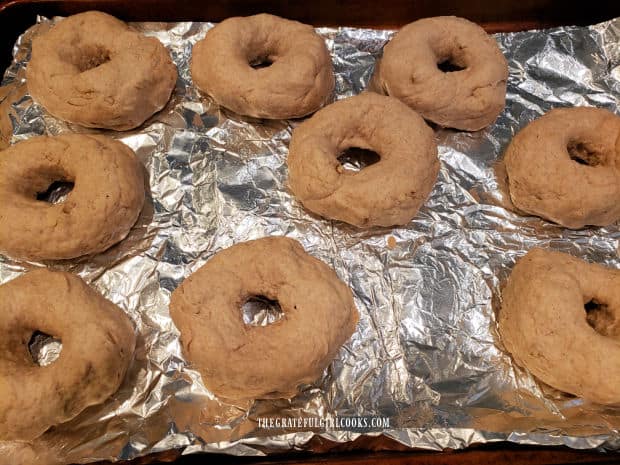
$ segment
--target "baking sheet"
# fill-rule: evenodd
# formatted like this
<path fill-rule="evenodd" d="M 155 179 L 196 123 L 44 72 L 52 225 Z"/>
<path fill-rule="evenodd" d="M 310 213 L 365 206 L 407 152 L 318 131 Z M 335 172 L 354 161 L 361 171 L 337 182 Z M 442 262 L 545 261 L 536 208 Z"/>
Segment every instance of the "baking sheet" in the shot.
<path fill-rule="evenodd" d="M 0 442 L 0 463 L 71 463 L 127 459 L 172 448 L 243 455 L 261 455 L 280 451 L 312 449 L 311 439 L 318 437 L 337 442 L 351 441 L 361 434 L 382 434 L 408 446 L 436 450 L 502 440 L 531 444 L 614 449 L 620 448 L 620 411 L 564 395 L 539 383 L 504 354 L 494 326 L 500 288 L 517 258 L 534 246 L 548 247 L 618 268 L 618 226 L 569 231 L 535 218 L 513 214 L 503 192 L 503 177 L 497 163 L 515 131 L 553 107 L 584 105 L 604 107 L 617 113 L 620 95 L 620 18 L 590 27 L 571 27 L 495 35 L 510 65 L 506 108 L 493 126 L 477 133 L 436 130 L 442 169 L 432 195 L 416 217 L 407 227 L 359 229 L 306 213 L 286 188 L 286 157 L 291 131 L 300 121 L 263 121 L 240 117 L 210 103 L 191 86 L 188 65 L 192 46 L 213 25 L 206 23 L 138 23 L 133 26 L 165 43 L 179 69 L 179 79 L 170 104 L 138 130 L 122 132 L 88 130 L 64 123 L 48 115 L 28 95 L 24 85 L 31 40 L 56 21 L 42 18 L 15 43 L 13 65 L 6 71 L 0 93 L 5 140 L 13 143 L 36 135 L 72 132 L 100 132 L 123 141 L 136 151 L 149 173 L 150 199 L 128 239 L 103 254 L 63 263 L 20 263 L 0 256 L 0 283 L 7 282 L 31 268 L 43 266 L 75 272 L 129 314 L 139 331 L 136 359 L 121 390 L 107 403 L 89 409 L 73 420 L 50 431 L 32 444 Z M 227 405 L 210 394 L 180 352 L 179 335 L 166 310 L 172 290 L 216 252 L 235 243 L 268 235 L 285 235 L 299 240 L 308 252 L 328 263 L 353 290 L 361 318 L 356 332 L 321 379 L 291 400 L 259 401 L 245 405 Z M 319 28 L 333 57 L 337 100 L 363 91 L 383 46 L 393 32 L 350 28 Z M 326 417 L 364 415 L 390 418 L 390 429 L 369 432 L 258 429 L 258 417 Z M 57 354 L 57 346 L 40 354 Z"/>

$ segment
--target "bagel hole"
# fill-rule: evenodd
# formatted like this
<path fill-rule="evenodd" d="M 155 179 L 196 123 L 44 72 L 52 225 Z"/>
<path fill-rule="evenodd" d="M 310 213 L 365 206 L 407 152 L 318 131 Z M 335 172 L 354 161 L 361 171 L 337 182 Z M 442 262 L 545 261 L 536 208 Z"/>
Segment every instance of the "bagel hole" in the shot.
<path fill-rule="evenodd" d="M 36 200 L 50 203 L 55 204 L 63 203 L 66 199 L 68 195 L 74 188 L 74 183 L 70 181 L 53 181 L 45 191 L 36 193 Z"/>
<path fill-rule="evenodd" d="M 456 72 L 466 69 L 466 67 L 461 65 L 457 61 L 454 57 L 448 57 L 448 58 L 441 60 L 437 63 L 437 68 L 441 71 L 445 73 Z"/>
<path fill-rule="evenodd" d="M 258 57 L 253 59 L 249 61 L 249 65 L 254 69 L 259 69 L 266 68 L 272 65 L 274 61 L 268 56 L 261 56 L 263 57 Z"/>
<path fill-rule="evenodd" d="M 243 321 L 246 325 L 257 326 L 266 326 L 275 323 L 283 317 L 283 312 L 277 300 L 273 300 L 261 295 L 257 295 L 249 298 L 242 306 Z"/>
<path fill-rule="evenodd" d="M 61 340 L 38 330 L 34 331 L 28 343 L 28 349 L 33 363 L 40 366 L 48 366 L 57 360 L 62 350 L 62 344 Z"/>
<path fill-rule="evenodd" d="M 583 305 L 586 313 L 586 321 L 595 331 L 604 336 L 616 337 L 620 336 L 620 325 L 613 312 L 608 305 L 600 302 L 595 299 L 592 299 Z"/>
<path fill-rule="evenodd" d="M 337 158 L 342 167 L 347 171 L 359 172 L 365 168 L 374 164 L 380 161 L 380 155 L 371 150 L 357 147 L 351 147 L 342 152 Z"/>
<path fill-rule="evenodd" d="M 75 58 L 73 63 L 81 73 L 98 67 L 110 61 L 110 52 L 105 48 L 101 46 L 90 46 L 82 49 Z"/>
<path fill-rule="evenodd" d="M 601 152 L 590 144 L 579 141 L 570 141 L 567 146 L 567 150 L 571 159 L 572 160 L 580 164 L 588 166 L 596 166 L 604 163 L 604 157 Z"/>

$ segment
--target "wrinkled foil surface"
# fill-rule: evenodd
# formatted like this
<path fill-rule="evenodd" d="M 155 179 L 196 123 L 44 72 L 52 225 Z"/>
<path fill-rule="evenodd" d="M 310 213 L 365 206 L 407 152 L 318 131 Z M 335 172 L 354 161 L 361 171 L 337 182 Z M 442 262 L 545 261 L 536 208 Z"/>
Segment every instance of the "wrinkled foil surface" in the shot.
<path fill-rule="evenodd" d="M 620 94 L 620 18 L 590 27 L 571 27 L 495 35 L 510 65 L 506 108 L 491 128 L 474 133 L 436 129 L 441 170 L 433 193 L 414 220 L 405 227 L 360 229 L 307 214 L 287 188 L 286 153 L 292 130 L 300 121 L 263 121 L 240 117 L 216 106 L 193 89 L 188 68 L 192 47 L 213 25 L 205 23 L 138 23 L 133 26 L 165 43 L 178 67 L 180 77 L 169 105 L 137 130 L 122 132 L 86 130 L 57 120 L 32 101 L 24 86 L 31 39 L 49 27 L 52 21 L 42 18 L 15 43 L 13 63 L 4 75 L 0 107 L 9 117 L 12 143 L 38 135 L 72 132 L 104 132 L 134 149 L 150 173 L 150 196 L 142 215 L 126 240 L 101 255 L 45 266 L 75 272 L 129 314 L 139 331 L 136 359 L 120 391 L 105 404 L 88 409 L 72 421 L 53 429 L 32 444 L 0 443 L 1 457 L 41 456 L 38 463 L 89 462 L 104 459 L 121 460 L 173 448 L 184 448 L 185 454 L 203 451 L 256 456 L 280 451 L 312 449 L 311 440 L 317 437 L 337 442 L 351 441 L 361 434 L 382 434 L 410 447 L 430 449 L 463 448 L 471 444 L 505 440 L 518 443 L 608 449 L 620 449 L 620 410 L 595 405 L 544 387 L 503 352 L 494 323 L 501 287 L 518 257 L 534 246 L 548 247 L 618 268 L 619 226 L 568 231 L 537 218 L 520 216 L 511 211 L 498 161 L 514 133 L 550 108 L 579 105 L 599 106 L 618 113 Z M 299 240 L 309 253 L 327 262 L 353 290 L 361 318 L 357 330 L 323 377 L 292 400 L 259 401 L 244 405 L 226 405 L 207 391 L 180 351 L 179 335 L 166 309 L 173 289 L 217 252 L 232 244 L 269 235 L 285 235 Z M 377 57 L 394 32 L 347 28 L 319 28 L 333 57 L 337 100 L 356 94 L 365 89 Z M 364 415 L 389 417 L 391 429 L 367 432 L 335 431 L 266 430 L 257 428 L 256 418 L 311 416 L 332 418 L 336 415 Z M 0 257 L 0 282 L 7 282 L 40 263 L 21 263 Z M 258 325 L 274 320 L 274 313 L 243 316 Z M 50 351 L 38 350 L 42 361 L 58 355 L 58 340 Z"/>

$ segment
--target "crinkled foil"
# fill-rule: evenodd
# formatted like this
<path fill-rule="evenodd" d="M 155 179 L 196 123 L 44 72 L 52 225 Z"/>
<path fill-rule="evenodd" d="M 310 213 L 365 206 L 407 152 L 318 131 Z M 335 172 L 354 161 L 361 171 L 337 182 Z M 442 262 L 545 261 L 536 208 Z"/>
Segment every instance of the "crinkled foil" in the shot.
<path fill-rule="evenodd" d="M 121 390 L 105 404 L 90 408 L 70 422 L 53 429 L 32 444 L 0 443 L 1 457 L 45 456 L 48 463 L 127 459 L 172 448 L 184 448 L 185 454 L 202 451 L 249 455 L 310 448 L 309 441 L 316 436 L 338 442 L 352 441 L 361 433 L 257 429 L 258 417 L 372 415 L 390 418 L 390 429 L 364 434 L 382 434 L 408 446 L 427 449 L 462 448 L 471 444 L 505 440 L 526 444 L 565 445 L 575 448 L 620 448 L 620 411 L 564 395 L 536 381 L 528 372 L 513 364 L 497 337 L 495 318 L 502 284 L 517 259 L 533 246 L 549 247 L 618 268 L 619 226 L 568 231 L 539 219 L 513 213 L 505 195 L 500 159 L 514 132 L 551 108 L 587 104 L 619 112 L 620 86 L 620 18 L 590 27 L 571 27 L 495 35 L 511 66 L 506 107 L 494 125 L 477 133 L 437 130 L 441 171 L 430 199 L 407 227 L 362 230 L 307 214 L 286 187 L 286 155 L 291 132 L 299 121 L 261 121 L 241 117 L 213 105 L 192 87 L 188 67 L 192 46 L 213 25 L 202 23 L 138 23 L 134 27 L 160 39 L 169 49 L 179 69 L 179 79 L 170 104 L 138 130 L 124 132 L 100 131 L 134 148 L 150 174 L 150 200 L 128 238 L 102 255 L 48 266 L 77 273 L 131 316 L 140 334 L 134 363 Z M 245 405 L 225 405 L 206 390 L 181 353 L 178 335 L 167 310 L 171 292 L 218 251 L 235 243 L 268 235 L 285 235 L 299 240 L 309 252 L 330 264 L 352 289 L 361 315 L 357 330 L 321 379 L 291 400 L 260 401 Z M 0 96 L 5 128 L 8 123 L 12 143 L 37 135 L 88 131 L 53 118 L 29 98 L 24 85 L 31 40 L 51 23 L 43 18 L 14 45 L 14 62 L 5 74 Z M 393 32 L 350 28 L 319 29 L 332 55 L 337 78 L 336 99 L 356 94 L 365 89 L 376 59 Z M 5 282 L 40 264 L 24 264 L 0 257 L 0 282 Z M 267 323 L 269 315 L 257 315 L 253 321 Z"/>

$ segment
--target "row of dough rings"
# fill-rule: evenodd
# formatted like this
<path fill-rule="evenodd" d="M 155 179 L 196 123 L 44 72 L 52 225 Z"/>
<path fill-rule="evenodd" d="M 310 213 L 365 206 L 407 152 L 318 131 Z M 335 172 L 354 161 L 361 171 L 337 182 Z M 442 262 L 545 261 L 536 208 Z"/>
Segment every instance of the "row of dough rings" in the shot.
<path fill-rule="evenodd" d="M 135 127 L 166 103 L 174 84 L 176 72 L 165 48 L 155 39 L 142 36 L 111 16 L 97 12 L 88 12 L 67 18 L 34 41 L 32 58 L 28 68 L 29 92 L 55 113 L 73 121 L 84 117 L 82 124 L 118 128 Z M 326 102 L 333 89 L 333 76 L 328 52 L 322 39 L 308 26 L 269 15 L 257 15 L 245 18 L 231 18 L 214 27 L 195 47 L 192 62 L 192 74 L 196 85 L 221 104 L 243 114 L 260 117 L 297 117 L 313 112 Z M 495 41 L 476 25 L 462 18 L 440 17 L 420 20 L 403 27 L 386 46 L 372 79 L 371 88 L 398 98 L 429 120 L 443 125 L 472 130 L 491 124 L 504 105 L 507 70 L 506 62 Z M 512 200 L 517 208 L 572 228 L 611 224 L 620 216 L 616 178 L 614 127 L 618 124 L 615 117 L 593 109 L 554 111 L 517 135 L 507 151 L 506 162 Z M 306 173 L 292 175 L 292 189 L 309 209 L 333 219 L 340 219 L 358 225 L 405 224 L 415 213 L 410 196 L 424 199 L 431 176 L 416 179 L 416 183 L 396 183 L 402 189 L 382 204 L 394 210 L 384 215 L 379 211 L 350 204 L 341 212 L 336 204 L 361 179 L 388 172 L 390 154 L 379 153 L 383 163 L 356 178 L 333 164 L 339 153 L 329 157 L 315 157 L 319 167 L 309 167 L 302 160 Z M 149 52 L 154 59 L 135 71 L 120 85 L 112 77 L 127 67 L 127 61 Z M 568 162 L 563 137 L 569 135 L 569 148 L 587 152 L 582 162 L 602 169 L 592 170 L 582 169 Z M 335 134 L 343 134 L 351 124 L 332 108 L 328 114 L 317 115 L 317 120 L 332 119 Z M 331 178 L 344 186 L 341 194 L 334 192 L 319 200 L 315 196 L 337 187 L 310 175 L 310 170 L 331 174 Z M 306 138 L 319 121 L 311 121 L 295 131 L 293 141 Z M 544 162 L 530 159 L 538 150 L 538 136 L 547 141 Z M 291 170 L 297 174 L 298 145 L 293 143 Z M 378 195 L 366 195 L 359 189 L 353 193 L 371 204 Z M 268 68 L 255 69 L 251 66 L 256 60 L 271 63 Z M 440 71 L 441 62 L 447 62 L 459 71 Z M 566 176 L 547 176 L 548 171 L 556 169 Z M 605 129 L 598 138 L 593 132 L 598 124 Z M 374 150 L 389 153 L 386 142 Z M 383 132 L 395 137 L 394 131 L 384 128 Z M 351 118 L 340 104 L 343 116 Z M 422 155 L 433 150 L 422 147 Z M 587 154 L 600 153 L 596 160 Z M 103 123 L 94 122 L 101 115 Z M 536 164 L 542 169 L 530 170 Z M 357 124 L 363 134 L 364 125 Z M 422 183 L 422 189 L 412 190 Z"/>
<path fill-rule="evenodd" d="M 166 104 L 175 85 L 177 70 L 166 49 L 156 38 L 147 37 L 132 30 L 123 22 L 105 13 L 92 11 L 68 17 L 34 39 L 31 58 L 27 68 L 28 88 L 34 99 L 59 118 L 85 126 L 124 130 L 137 127 Z M 330 55 L 324 41 L 311 26 L 266 14 L 230 18 L 213 27 L 193 48 L 190 72 L 195 85 L 219 104 L 240 114 L 259 118 L 280 119 L 301 117 L 316 111 L 331 98 L 335 83 Z M 439 17 L 417 21 L 403 28 L 385 48 L 381 65 L 376 68 L 372 88 L 400 99 L 424 117 L 441 125 L 474 131 L 492 123 L 504 106 L 507 71 L 507 64 L 495 41 L 478 26 L 462 18 Z M 445 60 L 461 68 L 458 72 L 442 72 L 437 66 Z"/>
<path fill-rule="evenodd" d="M 530 130 L 535 131 L 534 136 L 529 136 L 527 130 L 523 130 L 523 134 L 515 139 L 514 145 L 522 150 L 524 154 L 531 157 L 535 152 L 526 142 L 533 143 L 538 148 L 540 141 L 544 134 L 555 134 L 557 139 L 551 142 L 557 143 L 557 150 L 548 150 L 543 153 L 556 158 L 558 163 L 567 164 L 568 167 L 575 167 L 575 169 L 584 170 L 588 174 L 592 168 L 591 164 L 601 170 L 601 165 L 607 164 L 614 168 L 617 152 L 616 147 L 620 131 L 619 118 L 608 112 L 602 110 L 592 109 L 572 109 L 570 110 L 558 110 L 547 115 L 547 117 L 541 118 L 538 122 L 531 125 Z M 127 161 L 128 175 L 120 177 L 130 182 L 119 182 L 118 185 L 132 185 L 140 188 L 141 184 L 136 169 L 136 163 L 130 154 L 132 152 L 122 144 L 97 136 L 87 136 L 71 135 L 69 136 L 61 136 L 57 138 L 47 138 L 35 139 L 21 144 L 13 148 L 24 147 L 29 148 L 23 152 L 23 156 L 17 157 L 8 157 L 1 159 L 5 161 L 14 161 L 19 159 L 20 163 L 16 165 L 10 164 L 3 166 L 2 172 L 9 174 L 9 179 L 18 180 L 22 180 L 23 176 L 19 173 L 14 173 L 14 168 L 30 170 L 30 168 L 36 168 L 34 171 L 46 173 L 45 170 L 50 168 L 58 169 L 58 166 L 64 166 L 63 163 L 56 160 L 55 156 L 59 154 L 70 160 L 75 158 L 76 148 L 87 149 L 79 153 L 85 153 L 90 156 L 94 156 L 96 160 L 101 160 L 103 167 L 95 172 L 100 173 L 105 171 L 109 165 L 125 166 Z M 15 208 L 18 214 L 25 212 L 24 220 L 32 220 L 32 215 L 30 215 L 30 208 L 26 203 L 31 203 L 36 209 L 37 203 L 30 198 L 32 196 L 26 196 L 23 200 L 25 203 L 20 202 L 20 200 L 9 202 L 3 204 L 5 208 Z M 574 140 L 580 140 L 579 144 L 582 144 L 582 148 L 575 153 L 580 156 L 582 161 L 586 161 L 592 159 L 587 164 L 577 163 L 571 160 L 567 148 L 567 144 Z M 143 192 L 138 190 L 138 195 L 129 197 L 139 201 L 136 203 L 130 202 L 135 205 L 132 215 L 125 224 L 124 233 L 126 233 L 126 229 L 130 227 L 135 217 L 139 211 L 139 207 L 143 198 Z M 31 237 L 33 241 L 29 246 L 24 253 L 28 253 L 28 250 L 33 250 L 41 253 L 40 248 L 36 244 L 41 242 L 39 238 L 49 236 L 46 232 L 38 229 Z M 105 151 L 101 151 L 100 146 L 97 142 L 110 145 L 118 150 L 118 152 L 112 151 L 111 155 L 120 155 L 121 158 L 116 163 L 108 163 L 107 155 Z M 585 139 L 583 135 L 588 136 L 596 135 L 599 137 L 604 136 L 604 141 L 608 139 L 608 144 L 596 144 Z M 105 220 L 106 216 L 101 216 L 101 222 L 91 230 L 98 233 L 102 227 L 104 236 L 109 236 L 105 231 L 106 225 L 111 224 Z M 371 103 L 374 100 L 391 99 L 374 95 L 365 95 L 356 98 L 363 99 L 369 98 Z M 573 186 L 582 180 L 574 179 L 567 176 L 565 177 L 560 177 L 560 180 L 567 178 L 568 182 Z M 74 244 L 70 243 L 69 250 L 79 255 L 85 249 L 76 249 Z M 12 230 L 11 223 L 7 221 L 3 230 L 8 233 Z M 24 185 L 14 185 L 16 192 L 22 192 Z M 605 176 L 610 174 L 604 170 L 599 172 L 594 171 L 595 174 Z M 61 234 L 62 238 L 73 238 L 75 234 Z M 58 245 L 53 244 L 53 253 L 59 253 Z M 564 115 L 574 115 L 580 118 L 574 119 L 562 117 Z M 78 215 L 80 202 L 76 202 L 77 206 L 73 213 Z M 76 159 L 87 162 L 84 166 L 88 166 L 88 158 L 85 159 L 81 156 Z M 102 192 L 94 192 L 95 199 L 101 194 L 106 192 L 105 188 Z M 514 354 L 519 354 L 519 346 L 515 349 L 510 349 Z M 590 333 L 590 336 L 597 339 L 590 329 L 586 329 L 586 333 Z M 55 153 L 54 147 L 59 144 L 62 149 Z M 84 245 L 81 234 L 76 234 L 81 240 L 78 244 Z M 513 150 L 509 150 L 509 154 L 514 157 L 517 156 Z M 603 183 L 604 186 L 609 185 L 615 186 L 615 182 Z M 596 129 L 616 129 L 614 130 L 603 130 L 597 134 Z M 113 197 L 113 206 L 118 201 L 118 197 Z M 525 163 L 535 163 L 535 160 L 527 160 L 526 158 Z M 5 184 L 0 183 L 0 189 L 7 188 Z M 526 286 L 523 288 L 535 289 L 535 286 Z M 519 327 L 518 325 L 521 320 L 516 320 L 517 331 Z M 586 396 L 592 397 L 596 394 L 587 393 Z M 615 308 L 617 307 L 606 304 L 607 308 Z M 345 105 L 348 101 L 342 101 L 339 105 Z M 534 187 L 544 185 L 540 181 Z M 396 114 L 397 112 L 390 109 L 390 114 Z M 95 212 L 107 210 L 96 208 Z M 329 108 L 336 109 L 338 105 L 334 105 Z M 370 114 L 370 111 L 365 111 L 361 114 Z M 507 312 L 509 312 L 511 307 L 507 304 Z M 14 215 L 10 213 L 3 217 L 14 216 Z M 583 123 L 581 120 L 587 123 L 589 121 L 592 126 Z M 550 121 L 551 129 L 547 125 L 547 121 Z M 525 142 L 519 142 L 521 138 L 525 138 Z M 29 160 L 31 156 L 35 157 L 33 161 Z M 49 166 L 39 164 L 42 161 Z M 532 279 L 540 279 L 536 276 L 532 276 Z M 93 151 L 87 148 L 92 145 Z M 597 151 L 591 147 L 599 147 Z M 82 169 L 82 173 L 90 171 Z M 179 327 L 183 327 L 183 323 L 179 323 Z M 133 175 L 135 181 L 130 181 Z M 511 297 L 506 297 L 508 303 Z M 575 322 L 582 321 L 575 318 Z M 102 245 L 101 248 L 106 248 L 106 245 Z M 566 124 L 568 120 L 572 124 Z M 26 182 L 26 186 L 32 186 Z M 53 223 L 59 223 L 55 219 Z M 527 320 L 525 320 L 524 326 L 527 324 Z M 543 374 L 540 378 L 545 379 Z M 22 163 L 24 159 L 28 162 Z M 58 173 L 52 173 L 49 175 L 54 175 Z M 547 313 L 541 312 L 543 316 Z M 580 135 L 579 139 L 574 138 Z M 44 241 L 45 244 L 51 241 Z M 95 213 L 95 217 L 100 216 Z M 70 222 L 75 226 L 75 222 Z M 500 319 L 500 323 L 505 319 Z M 218 387 L 214 388 L 217 392 Z M 526 293 L 523 294 L 525 299 Z M 94 150 L 98 148 L 100 151 Z M 552 379 L 551 383 L 555 383 Z M 233 395 L 229 393 L 225 395 Z"/>
<path fill-rule="evenodd" d="M 315 382 L 355 330 L 358 318 L 351 291 L 326 264 L 306 253 L 297 241 L 282 237 L 269 237 L 235 245 L 217 254 L 173 292 L 170 308 L 171 317 L 180 331 L 183 350 L 188 359 L 201 374 L 204 384 L 218 396 L 235 401 L 258 398 L 289 397 L 296 395 L 301 385 Z M 103 402 L 117 391 L 131 362 L 135 343 L 135 334 L 130 319 L 115 305 L 105 299 L 75 275 L 41 269 L 26 274 L 0 286 L 0 331 L 3 335 L 0 354 L 0 440 L 30 440 L 38 437 L 51 427 L 72 419 L 89 406 Z M 244 303 L 254 296 L 264 296 L 279 302 L 284 319 L 266 327 L 257 327 L 244 324 L 241 309 Z M 62 356 L 50 366 L 43 369 L 35 365 L 27 351 L 32 334 L 38 331 L 58 338 L 63 342 Z M 289 355 L 284 360 L 279 357 L 284 352 Z M 281 363 L 272 363 L 278 357 Z"/>
<path fill-rule="evenodd" d="M 60 118 L 83 126 L 123 130 L 135 128 L 164 107 L 170 97 L 177 79 L 177 70 L 166 48 L 155 38 L 147 37 L 132 30 L 124 22 L 104 13 L 93 11 L 68 17 L 33 40 L 32 53 L 27 69 L 29 94 L 52 114 Z M 335 87 L 331 59 L 324 42 L 310 26 L 269 15 L 259 15 L 249 18 L 230 18 L 211 30 L 205 39 L 195 46 L 191 68 L 194 82 L 218 103 L 244 115 L 275 119 L 300 117 L 315 111 L 327 101 Z M 268 60 L 274 64 L 267 70 L 254 69 L 251 65 L 258 60 Z"/>
<path fill-rule="evenodd" d="M 135 333 L 130 320 L 123 311 L 87 286 L 79 277 L 66 273 L 38 270 L 26 274 L 0 287 L 0 307 L 11 306 L 0 310 L 0 325 L 6 343 L 0 363 L 4 381 L 0 385 L 0 439 L 31 440 L 43 434 L 47 429 L 72 419 L 89 406 L 103 402 L 117 391 L 123 380 L 133 357 Z M 11 201 L 0 203 L 0 250 L 14 257 L 41 260 L 72 258 L 103 251 L 124 238 L 137 219 L 144 202 L 144 182 L 143 169 L 132 150 L 120 142 L 100 136 L 66 135 L 55 137 L 38 137 L 9 148 L 0 156 L 0 196 Z M 176 70 L 166 50 L 157 40 L 144 37 L 108 15 L 91 13 L 68 18 L 33 44 L 33 57 L 27 70 L 29 92 L 54 115 L 85 126 L 129 129 L 137 126 L 162 107 L 169 98 L 176 79 Z M 63 340 L 63 355 L 44 371 L 34 364 L 28 355 L 28 341 L 35 330 L 50 334 Z M 55 205 L 35 200 L 38 193 L 59 179 L 74 183 L 74 189 L 64 203 Z M 126 68 L 117 79 L 122 68 L 100 66 L 95 73 L 93 69 L 112 57 Z M 144 55 L 152 58 L 147 66 L 134 66 L 134 62 L 143 63 Z M 108 48 L 98 45 L 102 37 Z"/>
<path fill-rule="evenodd" d="M 294 396 L 300 384 L 314 381 L 331 361 L 341 344 L 349 338 L 358 319 L 350 291 L 328 266 L 306 254 L 296 241 L 284 238 L 269 238 L 236 245 L 218 254 L 173 293 L 170 312 L 180 330 L 184 351 L 195 364 L 210 390 L 228 400 Z M 34 439 L 50 427 L 68 421 L 90 405 L 99 404 L 117 391 L 130 364 L 136 338 L 130 322 L 121 310 L 90 289 L 82 280 L 71 274 L 38 269 L 0 287 L 0 328 L 5 333 L 0 369 L 9 374 L 0 385 L 0 439 Z M 555 388 L 604 404 L 620 403 L 619 368 L 613 356 L 620 353 L 618 314 L 620 310 L 620 272 L 584 262 L 564 254 L 533 249 L 515 267 L 504 290 L 499 323 L 501 338 L 518 363 Z M 261 328 L 247 328 L 240 317 L 239 307 L 249 296 L 260 294 L 279 300 L 288 319 L 283 323 Z M 63 358 L 47 371 L 37 370 L 28 359 L 26 344 L 35 327 L 63 338 Z M 269 362 L 285 347 L 295 347 L 288 371 Z M 593 304 L 600 310 L 584 317 L 584 302 Z M 258 361 L 249 361 L 256 352 L 263 355 Z M 42 302 L 47 306 L 43 316 L 39 309 Z M 221 307 L 230 310 L 221 317 Z M 313 309 L 303 308 L 310 300 Z"/>
<path fill-rule="evenodd" d="M 307 255 L 295 241 L 283 238 L 269 238 L 237 245 L 218 254 L 173 293 L 171 314 L 182 335 L 183 350 L 194 360 L 208 387 L 223 398 L 236 399 L 293 396 L 301 384 L 317 378 L 355 328 L 357 316 L 350 291 L 325 264 Z M 130 321 L 120 309 L 93 291 L 79 278 L 68 273 L 36 270 L 0 287 L 0 328 L 5 333 L 0 368 L 5 375 L 0 387 L 0 439 L 35 439 L 50 427 L 71 420 L 87 407 L 102 402 L 118 390 L 130 363 L 135 344 L 135 335 Z M 589 264 L 565 254 L 534 249 L 517 263 L 504 289 L 499 325 L 502 340 L 517 362 L 551 386 L 602 404 L 617 404 L 620 400 L 620 367 L 615 361 L 620 352 L 618 313 L 620 309 L 620 272 Z M 239 307 L 250 295 L 265 294 L 282 302 L 288 323 L 261 328 L 246 328 L 239 314 Z M 35 368 L 27 355 L 27 341 L 35 328 L 60 336 L 64 345 L 62 359 L 44 372 Z M 289 371 L 269 363 L 274 353 L 281 353 L 282 345 L 302 348 L 294 351 Z M 316 318 L 302 307 L 309 301 L 321 301 L 320 310 L 328 318 Z M 205 286 L 203 281 L 222 280 L 223 293 L 208 291 L 221 286 Z M 247 352 L 264 354 L 257 364 L 250 363 Z M 599 311 L 584 316 L 584 303 Z M 231 307 L 222 320 L 217 310 Z M 295 286 L 313 277 L 312 286 Z M 274 286 L 283 276 L 290 285 Z M 266 273 L 261 274 L 246 264 L 254 264 Z M 42 302 L 47 306 L 44 315 L 38 310 Z M 227 357 L 238 354 L 232 364 Z M 317 335 L 324 341 L 317 347 Z M 308 300 L 307 291 L 317 298 Z"/>
<path fill-rule="evenodd" d="M 181 333 L 184 352 L 202 374 L 206 385 L 216 394 L 226 399 L 289 397 L 295 394 L 301 384 L 314 381 L 329 363 L 342 343 L 350 337 L 358 320 L 350 291 L 325 264 L 307 255 L 297 242 L 284 238 L 267 238 L 234 246 L 218 254 L 173 293 L 170 313 Z M 6 428 L 0 427 L 0 437 L 4 439 L 33 439 L 50 427 L 71 419 L 88 406 L 101 402 L 117 391 L 131 360 L 135 337 L 128 318 L 115 306 L 97 294 L 78 278 L 70 274 L 37 270 L 0 287 L 0 306 L 11 305 L 0 313 L 0 327 L 7 335 L 0 368 L 10 374 L 0 386 L 0 415 Z M 517 362 L 552 386 L 597 402 L 614 404 L 620 402 L 619 373 L 612 354 L 620 353 L 618 314 L 620 310 L 620 272 L 589 264 L 563 254 L 535 249 L 517 264 L 505 287 L 499 323 L 502 340 Z M 42 373 L 28 362 L 25 344 L 35 327 L 60 336 L 65 346 L 62 361 L 42 374 L 61 381 L 62 389 L 40 377 Z M 287 317 L 284 323 L 261 328 L 248 328 L 242 321 L 239 308 L 252 295 L 265 295 L 280 302 Z M 295 347 L 288 371 L 269 362 L 284 347 Z M 604 311 L 583 317 L 584 302 L 592 302 Z M 41 295 L 46 305 L 45 318 L 40 313 Z M 259 360 L 249 361 L 256 352 L 263 354 Z M 304 308 L 305 302 L 312 302 L 312 308 Z M 54 376 L 61 369 L 62 377 Z"/>
<path fill-rule="evenodd" d="M 517 262 L 504 287 L 498 321 L 499 332 L 504 346 L 518 364 L 527 369 L 541 381 L 559 390 L 602 404 L 620 404 L 620 316 L 620 271 L 589 263 L 566 254 L 540 249 L 533 249 Z M 604 109 L 577 107 L 552 110 L 525 127 L 511 141 L 504 157 L 510 199 L 519 210 L 542 217 L 566 227 L 576 229 L 589 225 L 606 226 L 620 219 L 620 117 Z"/>

